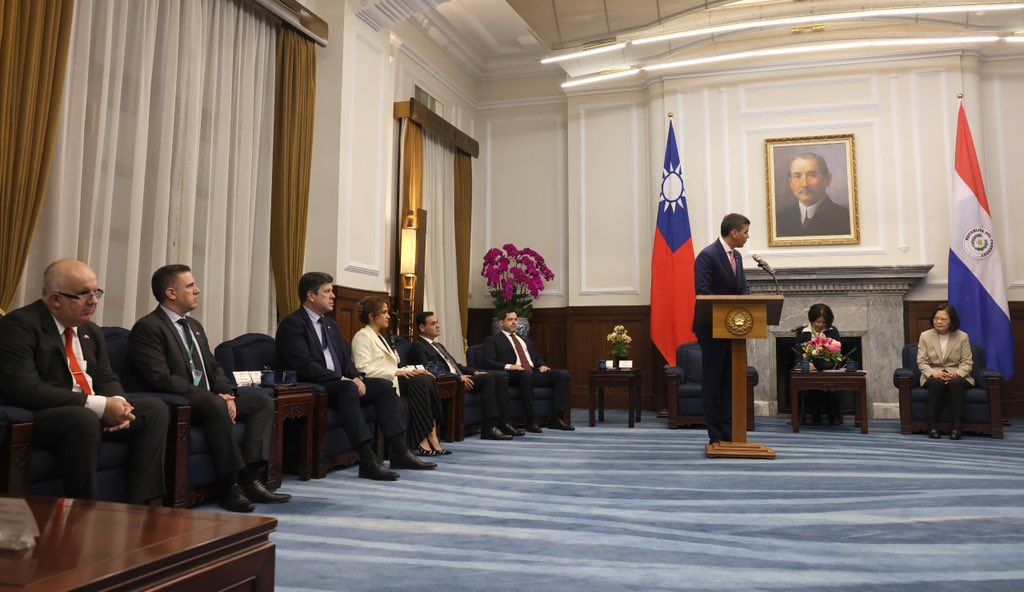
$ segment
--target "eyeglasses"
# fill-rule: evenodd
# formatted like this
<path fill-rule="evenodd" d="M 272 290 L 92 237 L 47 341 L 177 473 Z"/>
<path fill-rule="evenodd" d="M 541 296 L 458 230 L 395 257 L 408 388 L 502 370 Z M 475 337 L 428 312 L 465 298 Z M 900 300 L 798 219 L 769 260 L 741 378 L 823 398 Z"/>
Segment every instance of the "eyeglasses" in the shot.
<path fill-rule="evenodd" d="M 97 301 L 103 298 L 104 290 L 97 289 L 96 290 L 84 292 L 79 294 L 70 294 L 62 292 L 54 292 L 57 294 L 67 299 L 76 301 L 83 300 L 87 300 L 91 297 L 94 297 Z"/>

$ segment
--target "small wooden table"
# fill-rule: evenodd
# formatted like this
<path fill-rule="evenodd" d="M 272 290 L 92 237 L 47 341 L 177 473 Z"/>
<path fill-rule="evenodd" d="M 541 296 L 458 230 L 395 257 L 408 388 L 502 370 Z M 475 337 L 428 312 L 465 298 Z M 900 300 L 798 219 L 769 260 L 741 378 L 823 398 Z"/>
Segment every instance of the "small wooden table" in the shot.
<path fill-rule="evenodd" d="M 628 388 L 628 427 L 633 428 L 636 422 L 641 421 L 640 397 L 641 393 L 641 372 L 637 370 L 614 370 L 591 370 L 589 377 L 589 427 L 595 427 L 595 399 L 597 403 L 598 415 L 598 421 L 604 422 L 604 404 L 605 388 Z"/>
<path fill-rule="evenodd" d="M 277 438 L 272 449 L 272 456 L 277 458 L 268 459 L 267 473 L 267 486 L 274 490 L 281 486 L 283 469 L 283 446 L 285 421 L 294 420 L 300 424 L 299 447 L 299 455 L 297 471 L 300 480 L 309 480 L 313 475 L 315 416 L 314 394 L 311 385 L 278 385 L 274 387 L 275 397 L 274 401 L 275 411 L 273 432 Z"/>
<path fill-rule="evenodd" d="M 792 431 L 799 434 L 800 428 L 800 391 L 814 389 L 830 391 L 850 390 L 856 392 L 855 411 L 855 416 L 863 434 L 868 434 L 866 372 L 862 371 L 851 372 L 841 371 L 815 371 L 809 372 L 793 371 L 791 375 L 790 390 Z"/>
<path fill-rule="evenodd" d="M 461 378 L 445 374 L 437 377 L 436 382 L 445 417 L 446 429 L 443 438 L 448 442 L 460 442 L 465 440 L 465 423 L 464 418 L 465 394 Z"/>
<path fill-rule="evenodd" d="M 28 496 L 27 501 L 41 533 L 35 548 L 24 552 L 0 551 L 0 592 L 39 592 L 61 590 L 237 590 L 270 591 L 274 590 L 275 548 L 268 538 L 278 525 L 276 518 L 173 508 L 161 508 L 106 502 Z"/>

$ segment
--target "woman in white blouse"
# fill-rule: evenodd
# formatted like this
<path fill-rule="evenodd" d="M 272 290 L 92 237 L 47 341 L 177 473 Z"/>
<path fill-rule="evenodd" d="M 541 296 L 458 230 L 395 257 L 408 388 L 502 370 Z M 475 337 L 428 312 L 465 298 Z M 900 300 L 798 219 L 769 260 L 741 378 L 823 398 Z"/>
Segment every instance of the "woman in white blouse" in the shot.
<path fill-rule="evenodd" d="M 952 423 L 950 440 L 960 440 L 962 436 L 962 426 L 965 408 L 965 392 L 975 382 L 971 376 L 973 361 L 969 337 L 965 332 L 959 330 L 960 320 L 955 308 L 950 304 L 944 304 L 935 311 L 932 320 L 933 328 L 922 333 L 919 339 L 917 361 L 921 374 L 921 384 L 928 389 L 927 416 L 929 438 L 939 439 L 938 422 L 944 401 L 948 401 Z"/>
<path fill-rule="evenodd" d="M 438 421 L 442 417 L 440 399 L 434 376 L 425 370 L 399 368 L 399 357 L 386 338 L 390 321 L 389 305 L 386 298 L 378 295 L 364 297 L 359 303 L 357 314 L 365 326 L 356 333 L 352 339 L 353 359 L 358 370 L 371 378 L 380 378 L 392 381 L 397 392 L 408 408 L 406 433 L 410 449 L 418 446 L 418 455 L 427 456 L 451 453 L 441 447 L 438 437 Z"/>

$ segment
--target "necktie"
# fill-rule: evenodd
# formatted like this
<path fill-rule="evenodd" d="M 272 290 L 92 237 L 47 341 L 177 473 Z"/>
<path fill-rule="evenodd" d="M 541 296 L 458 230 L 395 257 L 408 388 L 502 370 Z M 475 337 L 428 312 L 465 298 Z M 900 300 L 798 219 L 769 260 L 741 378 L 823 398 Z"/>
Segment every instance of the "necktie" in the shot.
<path fill-rule="evenodd" d="M 317 321 L 320 326 L 321 339 L 323 348 L 327 353 L 334 365 L 334 371 L 339 376 L 343 376 L 342 367 L 339 357 L 332 343 L 328 338 L 327 327 L 322 317 Z"/>
<path fill-rule="evenodd" d="M 525 371 L 532 371 L 533 368 L 530 363 L 518 337 L 513 334 L 509 334 L 512 341 L 521 365 Z"/>
<path fill-rule="evenodd" d="M 806 229 L 809 225 L 811 219 L 809 215 L 805 212 L 805 217 L 802 223 L 802 228 Z"/>
<path fill-rule="evenodd" d="M 73 341 L 75 333 L 73 328 L 67 327 L 64 332 L 66 353 L 73 378 L 81 388 L 84 394 L 91 396 L 93 392 L 85 374 L 81 369 L 74 351 L 73 345 Z"/>
<path fill-rule="evenodd" d="M 195 348 L 195 342 L 190 328 L 185 318 L 178 319 L 177 323 L 182 327 L 188 356 L 188 362 L 192 371 L 200 374 L 197 376 L 193 375 L 193 381 L 195 385 L 205 388 L 206 383 L 205 372 L 203 372 L 201 360 L 198 368 L 194 358 Z"/>
<path fill-rule="evenodd" d="M 729 258 L 732 270 L 735 276 L 737 272 L 737 266 L 735 257 L 736 253 L 734 249 L 729 252 Z"/>
<path fill-rule="evenodd" d="M 446 361 L 449 366 L 449 369 L 459 375 L 460 371 L 457 363 L 446 349 L 440 342 L 434 341 L 432 343 Z"/>

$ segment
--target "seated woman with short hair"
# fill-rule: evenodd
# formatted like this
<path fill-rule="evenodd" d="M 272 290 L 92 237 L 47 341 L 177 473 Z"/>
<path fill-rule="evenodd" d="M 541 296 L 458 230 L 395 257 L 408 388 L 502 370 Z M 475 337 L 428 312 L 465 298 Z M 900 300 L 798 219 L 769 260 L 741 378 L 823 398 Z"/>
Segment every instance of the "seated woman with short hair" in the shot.
<path fill-rule="evenodd" d="M 973 369 L 973 359 L 969 336 L 959 329 L 960 319 L 954 306 L 947 303 L 938 307 L 932 317 L 933 328 L 922 332 L 919 339 L 917 361 L 921 374 L 921 385 L 928 389 L 927 413 L 928 434 L 931 439 L 939 439 L 938 420 L 944 401 L 948 400 L 952 418 L 951 440 L 961 440 L 966 401 L 966 391 L 974 382 L 971 373 Z"/>
<path fill-rule="evenodd" d="M 817 303 L 810 307 L 808 313 L 809 324 L 801 329 L 796 338 L 798 346 L 820 335 L 839 341 L 840 337 L 839 331 L 833 326 L 834 314 L 830 307 L 822 303 Z M 806 401 L 806 408 L 811 416 L 811 420 L 814 425 L 822 425 L 822 409 L 825 408 L 829 425 L 836 425 L 840 418 L 842 412 L 840 408 L 841 392 L 829 392 L 815 389 L 805 391 L 802 400 Z"/>

